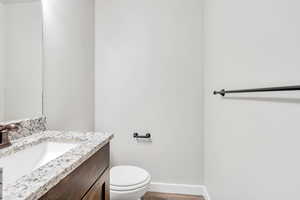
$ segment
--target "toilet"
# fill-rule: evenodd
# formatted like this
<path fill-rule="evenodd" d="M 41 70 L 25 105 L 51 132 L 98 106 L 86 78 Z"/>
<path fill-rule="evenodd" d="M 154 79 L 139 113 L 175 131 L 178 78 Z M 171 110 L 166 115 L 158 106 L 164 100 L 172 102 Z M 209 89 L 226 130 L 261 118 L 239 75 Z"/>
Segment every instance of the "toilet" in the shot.
<path fill-rule="evenodd" d="M 110 199 L 113 200 L 140 200 L 148 190 L 150 184 L 151 178 L 150 174 L 145 170 L 135 166 L 130 166 L 125 165 L 121 166 L 116 166 L 111 168 L 110 173 Z"/>

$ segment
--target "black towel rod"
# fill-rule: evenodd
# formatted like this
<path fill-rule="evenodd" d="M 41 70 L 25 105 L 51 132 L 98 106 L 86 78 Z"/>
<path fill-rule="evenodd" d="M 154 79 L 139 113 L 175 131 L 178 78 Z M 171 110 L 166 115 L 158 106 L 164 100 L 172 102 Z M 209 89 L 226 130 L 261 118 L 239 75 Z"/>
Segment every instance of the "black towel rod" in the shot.
<path fill-rule="evenodd" d="M 218 95 L 225 96 L 225 94 L 234 93 L 244 93 L 261 92 L 265 92 L 282 91 L 295 91 L 300 90 L 300 85 L 294 85 L 296 86 L 292 86 L 276 87 L 258 88 L 250 89 L 232 90 L 227 90 L 223 89 L 219 91 L 214 91 L 213 93 L 214 95 Z"/>

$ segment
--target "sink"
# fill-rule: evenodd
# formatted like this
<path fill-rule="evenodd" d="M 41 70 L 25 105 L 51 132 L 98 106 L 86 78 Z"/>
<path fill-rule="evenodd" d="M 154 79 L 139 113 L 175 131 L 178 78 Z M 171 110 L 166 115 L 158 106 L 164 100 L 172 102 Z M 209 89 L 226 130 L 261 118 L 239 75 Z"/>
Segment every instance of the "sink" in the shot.
<path fill-rule="evenodd" d="M 15 182 L 19 178 L 46 164 L 50 161 L 62 155 L 73 148 L 74 148 L 79 144 L 75 143 L 68 143 L 52 142 L 47 141 L 28 147 L 22 150 L 12 154 L 0 158 L 0 165 L 3 169 L 3 184 L 6 185 Z"/>

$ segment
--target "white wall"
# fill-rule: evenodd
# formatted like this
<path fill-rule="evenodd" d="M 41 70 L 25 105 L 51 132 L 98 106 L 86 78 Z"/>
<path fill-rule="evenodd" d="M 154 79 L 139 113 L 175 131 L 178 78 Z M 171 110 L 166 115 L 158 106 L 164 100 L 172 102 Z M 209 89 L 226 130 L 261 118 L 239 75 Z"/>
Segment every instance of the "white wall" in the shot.
<path fill-rule="evenodd" d="M 112 142 L 112 158 L 113 164 L 128 164 L 135 165 L 145 168 L 151 173 L 154 182 L 195 184 L 202 184 L 203 180 L 202 174 L 203 158 L 202 154 L 203 140 L 202 122 L 203 118 L 202 91 L 203 84 L 201 51 L 202 45 L 202 1 L 196 0 L 141 0 L 96 0 L 96 7 L 96 110 L 95 125 L 97 131 L 110 131 L 115 133 L 115 137 Z M 153 137 L 153 144 L 137 144 L 132 137 L 133 131 L 138 131 L 143 134 L 147 131 L 151 132 Z"/>
<path fill-rule="evenodd" d="M 50 129 L 71 130 L 94 130 L 94 0 L 43 0 L 44 12 L 45 34 L 45 111 Z"/>
<path fill-rule="evenodd" d="M 265 200 L 300 199 L 299 187 L 300 183 L 300 160 L 298 154 L 300 150 L 299 142 L 300 138 L 299 132 L 300 96 L 299 92 L 292 92 L 234 95 L 228 95 L 228 99 L 212 95 L 213 89 L 232 88 L 248 88 L 289 85 L 299 84 L 300 62 L 300 15 L 299 10 L 300 2 L 296 0 L 253 0 L 249 1 L 243 0 L 207 0 L 205 8 L 205 39 L 206 43 L 205 70 L 205 180 L 213 200 Z"/>
<path fill-rule="evenodd" d="M 4 56 L 5 51 L 4 46 L 5 48 L 5 43 L 4 32 L 3 30 L 5 30 L 5 12 L 4 7 L 2 3 L 0 3 L 0 31 L 1 29 L 0 34 L 0 120 L 1 122 L 4 118 L 4 87 L 4 77 L 5 55 Z"/>
<path fill-rule="evenodd" d="M 27 118 L 42 115 L 42 26 L 42 13 L 41 2 L 35 1 L 36 2 L 5 4 L 6 18 L 6 27 L 1 32 L 5 31 L 5 40 L 6 44 L 5 53 L 6 62 L 5 67 L 5 109 L 6 111 L 4 116 L 5 120 L 13 120 L 23 118 Z"/>

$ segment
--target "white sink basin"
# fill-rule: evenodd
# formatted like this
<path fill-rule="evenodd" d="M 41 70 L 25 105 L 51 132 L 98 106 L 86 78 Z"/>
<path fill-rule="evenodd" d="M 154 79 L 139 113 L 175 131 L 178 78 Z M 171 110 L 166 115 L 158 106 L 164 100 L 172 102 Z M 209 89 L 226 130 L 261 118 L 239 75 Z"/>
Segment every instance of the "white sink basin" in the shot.
<path fill-rule="evenodd" d="M 28 174 L 34 170 L 46 164 L 50 161 L 60 156 L 78 145 L 79 144 L 73 143 L 69 143 L 47 142 L 42 142 L 42 143 L 29 147 L 17 152 L 4 157 L 0 158 L 0 165 L 3 169 L 3 184 L 6 185 L 12 183 L 24 175 Z"/>

